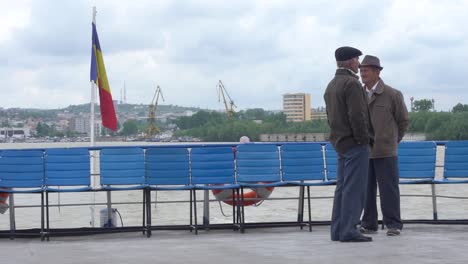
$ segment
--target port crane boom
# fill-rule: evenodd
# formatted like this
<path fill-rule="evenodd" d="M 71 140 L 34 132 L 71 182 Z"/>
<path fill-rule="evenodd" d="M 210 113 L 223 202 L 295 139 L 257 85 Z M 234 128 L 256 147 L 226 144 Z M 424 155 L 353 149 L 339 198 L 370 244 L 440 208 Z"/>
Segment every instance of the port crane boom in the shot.
<path fill-rule="evenodd" d="M 218 100 L 220 103 L 222 98 L 225 108 L 226 114 L 228 117 L 232 117 L 234 113 L 234 108 L 236 108 L 237 107 L 227 91 L 221 80 L 220 79 L 217 85 L 218 96 Z M 227 98 L 229 100 L 229 106 L 228 104 Z"/>
<path fill-rule="evenodd" d="M 155 91 L 153 98 L 149 107 L 148 121 L 148 125 L 145 132 L 146 132 L 146 137 L 151 138 L 158 134 L 160 131 L 156 124 L 156 112 L 160 96 L 163 101 L 165 101 L 162 91 L 159 85 L 158 85 Z"/>

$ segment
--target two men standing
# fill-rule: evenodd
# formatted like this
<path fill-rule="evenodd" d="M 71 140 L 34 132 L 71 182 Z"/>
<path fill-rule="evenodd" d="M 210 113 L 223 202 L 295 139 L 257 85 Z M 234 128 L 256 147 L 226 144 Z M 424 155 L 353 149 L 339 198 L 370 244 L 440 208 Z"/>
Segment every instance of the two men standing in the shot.
<path fill-rule="evenodd" d="M 397 147 L 405 132 L 408 124 L 408 116 L 401 92 L 385 85 L 379 76 L 381 69 L 379 58 L 372 56 L 366 56 L 360 66 L 358 57 L 362 55 L 360 50 L 350 47 L 341 47 L 334 52 L 338 68 L 334 77 L 328 86 L 324 95 L 328 120 L 331 129 L 330 140 L 338 154 L 338 171 L 332 215 L 331 230 L 331 237 L 332 241 L 353 242 L 370 242 L 373 238 L 362 235 L 376 232 L 377 226 L 376 189 L 378 184 L 381 195 L 383 218 L 388 228 L 387 235 L 398 235 L 402 227 L 400 216 L 400 205 L 399 201 Z M 358 68 L 361 68 L 361 76 L 366 88 L 362 87 L 357 76 Z M 364 215 L 359 231 L 357 226 L 364 207 Z"/>

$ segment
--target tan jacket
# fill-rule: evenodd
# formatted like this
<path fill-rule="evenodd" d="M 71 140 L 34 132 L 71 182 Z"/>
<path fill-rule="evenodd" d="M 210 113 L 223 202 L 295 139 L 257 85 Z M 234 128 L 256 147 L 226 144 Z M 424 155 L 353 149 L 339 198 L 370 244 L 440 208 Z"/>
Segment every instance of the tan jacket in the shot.
<path fill-rule="evenodd" d="M 369 158 L 380 158 L 397 156 L 397 152 L 398 144 L 404 136 L 408 126 L 408 112 L 401 92 L 387 85 L 380 79 L 373 94 L 368 100 L 371 122 L 374 129 L 374 144 Z"/>

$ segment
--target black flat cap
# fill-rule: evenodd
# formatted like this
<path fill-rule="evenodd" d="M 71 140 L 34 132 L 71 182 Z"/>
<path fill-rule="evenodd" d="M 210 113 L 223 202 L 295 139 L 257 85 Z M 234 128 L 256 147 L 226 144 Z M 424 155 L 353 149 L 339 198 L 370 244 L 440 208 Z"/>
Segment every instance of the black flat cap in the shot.
<path fill-rule="evenodd" d="M 345 61 L 353 58 L 358 57 L 362 55 L 362 52 L 359 50 L 355 48 L 346 46 L 344 46 L 337 49 L 336 48 L 335 55 L 336 61 Z"/>

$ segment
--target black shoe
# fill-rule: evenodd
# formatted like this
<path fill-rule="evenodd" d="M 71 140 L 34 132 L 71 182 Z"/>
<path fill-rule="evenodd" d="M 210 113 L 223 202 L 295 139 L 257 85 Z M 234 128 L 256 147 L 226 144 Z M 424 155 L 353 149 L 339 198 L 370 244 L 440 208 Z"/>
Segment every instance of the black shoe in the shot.
<path fill-rule="evenodd" d="M 361 235 L 362 236 L 358 236 L 351 239 L 342 241 L 343 242 L 372 242 L 372 237 L 369 237 Z"/>
<path fill-rule="evenodd" d="M 377 234 L 377 230 L 376 229 L 372 229 L 361 226 L 359 229 L 359 231 L 363 234 Z"/>

